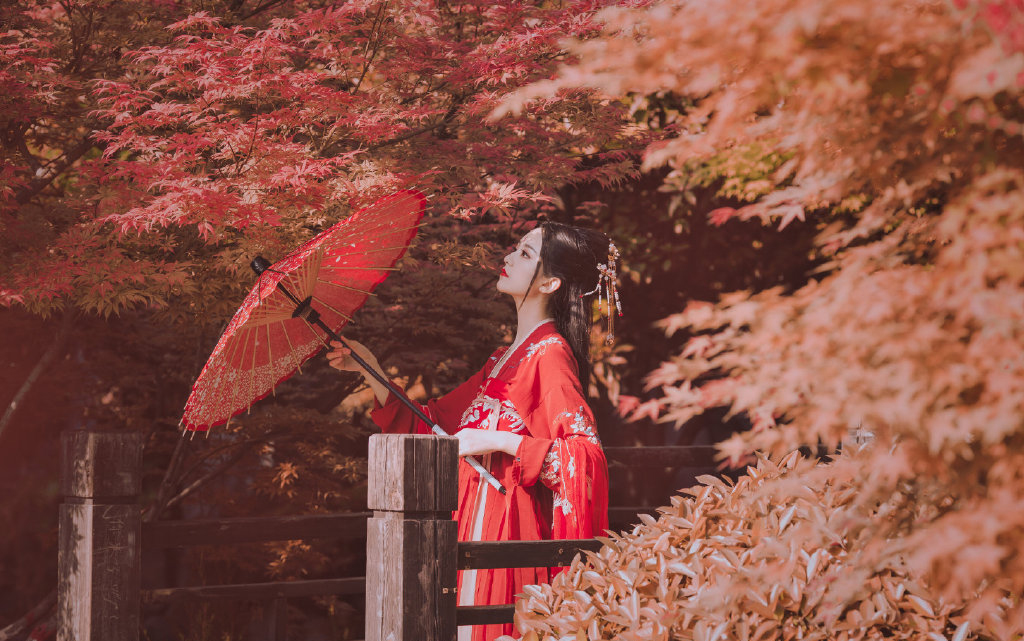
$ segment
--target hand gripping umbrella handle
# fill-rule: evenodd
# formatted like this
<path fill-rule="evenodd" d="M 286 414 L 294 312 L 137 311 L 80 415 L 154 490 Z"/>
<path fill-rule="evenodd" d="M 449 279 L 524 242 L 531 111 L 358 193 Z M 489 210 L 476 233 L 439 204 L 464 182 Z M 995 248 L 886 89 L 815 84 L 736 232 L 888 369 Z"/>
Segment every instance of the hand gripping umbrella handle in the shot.
<path fill-rule="evenodd" d="M 425 423 L 431 426 L 431 431 L 440 436 L 450 436 L 447 432 L 432 420 L 428 415 L 424 413 L 418 405 L 410 399 L 389 380 L 378 372 L 350 348 L 350 354 L 360 366 L 382 384 L 412 411 Z M 507 494 L 506 488 L 474 457 L 467 456 L 463 459 L 486 481 L 502 494 Z M 333 331 L 327 329 L 331 338 L 347 345 L 345 341 Z"/>

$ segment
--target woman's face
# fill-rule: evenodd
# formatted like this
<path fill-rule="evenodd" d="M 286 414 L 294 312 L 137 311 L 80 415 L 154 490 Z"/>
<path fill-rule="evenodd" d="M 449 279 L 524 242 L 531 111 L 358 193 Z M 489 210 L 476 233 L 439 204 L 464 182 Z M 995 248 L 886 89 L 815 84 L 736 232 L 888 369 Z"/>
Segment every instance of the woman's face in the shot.
<path fill-rule="evenodd" d="M 523 236 L 514 250 L 505 256 L 501 273 L 496 286 L 498 291 L 517 297 L 526 297 L 539 262 L 542 240 L 542 230 L 538 227 Z"/>

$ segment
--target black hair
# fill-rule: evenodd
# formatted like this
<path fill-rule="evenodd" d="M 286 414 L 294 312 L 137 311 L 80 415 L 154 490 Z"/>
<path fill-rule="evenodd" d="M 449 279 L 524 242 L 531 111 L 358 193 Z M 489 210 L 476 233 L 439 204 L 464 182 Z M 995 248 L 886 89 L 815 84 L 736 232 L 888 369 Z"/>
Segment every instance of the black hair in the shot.
<path fill-rule="evenodd" d="M 543 268 L 545 276 L 560 278 L 561 284 L 549 300 L 549 312 L 554 319 L 557 331 L 566 339 L 577 362 L 580 382 L 586 396 L 591 376 L 590 337 L 593 321 L 592 312 L 594 291 L 599 281 L 598 264 L 607 261 L 610 240 L 604 234 L 596 231 L 555 222 L 544 222 L 540 225 L 542 232 L 540 256 L 534 280 Z"/>

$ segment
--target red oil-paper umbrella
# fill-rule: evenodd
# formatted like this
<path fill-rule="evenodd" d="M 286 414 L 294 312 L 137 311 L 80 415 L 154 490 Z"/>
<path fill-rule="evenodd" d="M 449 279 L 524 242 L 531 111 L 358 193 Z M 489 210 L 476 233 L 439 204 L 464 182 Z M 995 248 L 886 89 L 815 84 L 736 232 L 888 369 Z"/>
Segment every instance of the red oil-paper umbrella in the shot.
<path fill-rule="evenodd" d="M 344 341 L 338 334 L 404 254 L 417 231 L 425 209 L 425 197 L 416 190 L 404 190 L 381 199 L 336 224 L 273 264 L 260 256 L 251 261 L 259 279 L 229 323 L 192 388 L 182 420 L 185 432 L 206 431 L 245 411 L 297 370 L 331 340 Z M 439 434 L 446 434 L 420 407 L 352 352 L 352 357 Z M 506 490 L 477 462 L 467 456 L 466 460 L 503 494 Z"/>

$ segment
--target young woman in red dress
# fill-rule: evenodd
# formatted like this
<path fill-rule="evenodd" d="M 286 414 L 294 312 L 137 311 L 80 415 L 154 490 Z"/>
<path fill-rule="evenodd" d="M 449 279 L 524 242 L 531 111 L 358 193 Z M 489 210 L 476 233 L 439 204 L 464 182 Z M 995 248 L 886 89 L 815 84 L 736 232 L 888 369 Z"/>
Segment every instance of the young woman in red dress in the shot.
<path fill-rule="evenodd" d="M 603 289 L 615 305 L 614 277 L 616 249 L 602 233 L 555 223 L 544 223 L 523 236 L 515 250 L 506 256 L 496 289 L 513 297 L 518 313 L 517 336 L 511 346 L 499 348 L 476 375 L 445 396 L 426 402 L 425 412 L 459 441 L 459 456 L 475 456 L 508 491 L 503 497 L 469 465 L 460 459 L 457 519 L 459 541 L 488 541 L 592 538 L 607 529 L 608 476 L 606 462 L 585 393 L 590 379 L 590 337 L 593 296 Z M 530 568 L 460 571 L 458 587 L 459 605 L 512 604 L 525 585 L 549 582 L 558 569 Z M 387 433 L 430 433 L 430 429 L 373 377 L 363 372 L 378 401 L 371 418 Z M 512 625 L 459 627 L 459 641 L 489 641 L 503 634 L 516 634 Z M 333 368 L 362 372 L 345 347 L 335 342 L 328 357 Z M 380 371 L 378 362 L 364 345 L 348 341 L 364 360 Z"/>

